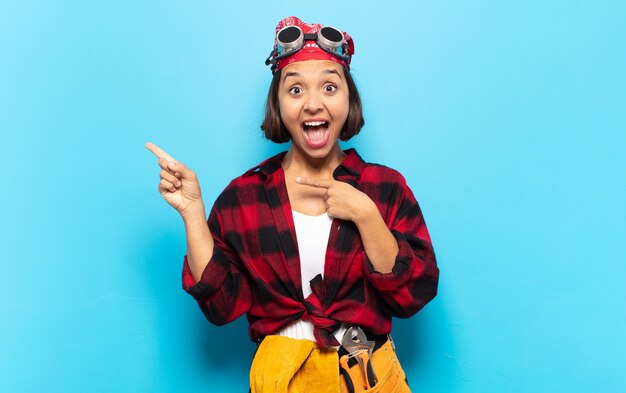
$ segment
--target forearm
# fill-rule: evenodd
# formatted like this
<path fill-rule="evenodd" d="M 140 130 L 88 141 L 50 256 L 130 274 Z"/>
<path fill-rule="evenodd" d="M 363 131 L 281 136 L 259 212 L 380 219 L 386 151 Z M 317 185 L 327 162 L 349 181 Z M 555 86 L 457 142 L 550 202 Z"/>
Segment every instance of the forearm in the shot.
<path fill-rule="evenodd" d="M 198 282 L 200 279 L 204 270 L 212 257 L 213 253 L 214 242 L 207 224 L 204 209 L 190 216 L 183 217 L 186 232 L 187 246 L 187 260 L 194 279 Z"/>
<path fill-rule="evenodd" d="M 399 248 L 396 240 L 384 221 L 376 205 L 372 201 L 371 205 L 364 207 L 363 211 L 354 221 L 359 231 L 366 254 L 376 271 L 382 273 L 391 273 Z"/>

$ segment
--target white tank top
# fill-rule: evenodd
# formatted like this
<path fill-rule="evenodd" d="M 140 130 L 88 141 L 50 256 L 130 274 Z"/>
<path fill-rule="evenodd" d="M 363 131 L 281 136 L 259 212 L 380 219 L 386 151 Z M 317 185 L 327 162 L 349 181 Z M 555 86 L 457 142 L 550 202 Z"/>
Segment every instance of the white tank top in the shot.
<path fill-rule="evenodd" d="M 292 210 L 299 252 L 303 295 L 305 298 L 312 293 L 310 282 L 317 274 L 323 274 L 327 247 L 332 222 L 332 218 L 326 213 L 318 216 L 309 216 Z M 309 321 L 298 320 L 282 328 L 274 334 L 288 337 L 296 339 L 307 339 L 315 342 L 313 331 L 313 324 Z M 340 341 L 346 328 L 343 324 L 334 334 L 338 341 Z"/>

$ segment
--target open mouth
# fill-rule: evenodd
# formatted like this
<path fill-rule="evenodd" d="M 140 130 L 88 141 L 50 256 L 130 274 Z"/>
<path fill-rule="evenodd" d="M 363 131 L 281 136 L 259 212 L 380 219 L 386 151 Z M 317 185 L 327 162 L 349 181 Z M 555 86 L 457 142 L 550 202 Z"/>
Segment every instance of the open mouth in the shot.
<path fill-rule="evenodd" d="M 323 146 L 328 142 L 329 136 L 329 122 L 322 120 L 318 121 L 309 121 L 303 122 L 303 126 L 302 126 L 306 142 L 312 147 L 319 147 Z"/>

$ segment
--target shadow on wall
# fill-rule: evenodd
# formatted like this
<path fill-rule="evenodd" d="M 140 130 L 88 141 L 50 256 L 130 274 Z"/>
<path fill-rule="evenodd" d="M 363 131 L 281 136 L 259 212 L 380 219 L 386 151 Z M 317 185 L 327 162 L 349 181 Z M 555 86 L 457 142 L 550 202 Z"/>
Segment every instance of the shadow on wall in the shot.
<path fill-rule="evenodd" d="M 139 280 L 143 280 L 148 292 L 154 294 L 151 301 L 153 325 L 145 329 L 153 331 L 154 344 L 158 349 L 158 374 L 164 385 L 173 384 L 172 389 L 183 390 L 200 386 L 226 386 L 233 391 L 247 391 L 249 368 L 256 345 L 248 338 L 248 326 L 245 316 L 228 325 L 217 327 L 208 322 L 194 299 L 182 289 L 181 273 L 185 246 L 185 236 L 182 224 L 176 216 L 176 221 L 171 225 L 161 227 L 156 229 L 144 239 L 148 242 L 135 251 L 143 254 L 136 260 L 143 260 L 143 266 L 139 266 Z M 166 392 L 169 386 L 162 386 Z"/>
<path fill-rule="evenodd" d="M 422 365 L 429 362 L 428 354 L 433 349 L 433 341 L 437 338 L 432 332 L 437 328 L 432 325 L 438 322 L 432 318 L 422 318 L 426 313 L 434 311 L 432 310 L 438 306 L 435 304 L 429 304 L 426 308 L 419 313 L 407 319 L 402 319 L 394 318 L 392 324 L 392 336 L 397 348 L 398 355 L 404 367 L 410 369 L 418 368 Z"/>
<path fill-rule="evenodd" d="M 406 373 L 411 388 L 415 391 L 438 391 L 445 392 L 458 391 L 464 379 L 462 370 L 456 359 L 458 351 L 455 341 L 455 326 L 450 321 L 441 292 L 437 297 L 422 310 L 407 320 L 394 318 L 392 328 L 392 336 L 396 345 L 398 357 Z"/>

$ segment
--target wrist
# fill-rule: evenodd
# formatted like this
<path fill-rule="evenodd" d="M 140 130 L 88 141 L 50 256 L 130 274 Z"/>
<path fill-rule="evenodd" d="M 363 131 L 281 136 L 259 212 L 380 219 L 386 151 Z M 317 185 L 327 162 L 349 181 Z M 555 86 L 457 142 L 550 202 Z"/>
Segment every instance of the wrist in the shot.
<path fill-rule="evenodd" d="M 202 223 L 206 224 L 206 219 L 207 221 L 205 210 L 203 205 L 200 206 L 190 207 L 180 212 L 182 218 L 186 225 L 191 224 L 202 222 Z"/>
<path fill-rule="evenodd" d="M 366 225 L 370 223 L 380 216 L 380 212 L 375 204 L 371 199 L 367 198 L 367 202 L 362 204 L 360 209 L 358 209 L 353 220 L 352 220 L 357 226 Z"/>

